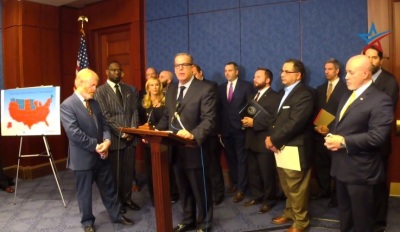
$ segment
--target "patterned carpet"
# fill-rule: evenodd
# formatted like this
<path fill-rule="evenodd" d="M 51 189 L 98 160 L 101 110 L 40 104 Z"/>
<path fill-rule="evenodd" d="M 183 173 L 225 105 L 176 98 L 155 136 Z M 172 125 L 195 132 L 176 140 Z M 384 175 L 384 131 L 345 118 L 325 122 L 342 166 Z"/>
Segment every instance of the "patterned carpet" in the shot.
<path fill-rule="evenodd" d="M 79 210 L 75 196 L 74 178 L 71 171 L 63 171 L 59 173 L 64 198 L 68 207 L 64 208 L 53 175 L 27 181 L 19 181 L 18 192 L 15 206 L 13 203 L 15 195 L 0 191 L 0 231 L 27 231 L 31 232 L 42 231 L 49 231 L 72 232 L 83 231 L 80 224 Z M 225 201 L 214 209 L 213 232 L 268 231 L 285 231 L 286 227 L 278 226 L 270 224 L 271 218 L 281 214 L 285 202 L 281 202 L 268 213 L 264 215 L 257 214 L 259 206 L 245 207 L 241 204 L 235 204 L 231 202 L 230 196 L 226 196 Z M 95 227 L 97 232 L 124 231 L 147 232 L 156 231 L 155 212 L 151 205 L 145 185 L 140 193 L 134 193 L 133 200 L 143 208 L 139 211 L 128 211 L 126 216 L 135 222 L 134 226 L 128 227 L 111 223 L 95 186 L 95 192 L 93 199 L 93 210 L 96 218 Z M 309 231 L 314 232 L 319 231 L 323 232 L 338 231 L 337 210 L 326 208 L 327 200 L 311 201 L 310 212 L 312 219 Z M 400 231 L 400 198 L 390 198 L 389 224 L 386 232 Z M 173 221 L 175 225 L 181 220 L 181 209 L 179 202 L 173 205 Z"/>

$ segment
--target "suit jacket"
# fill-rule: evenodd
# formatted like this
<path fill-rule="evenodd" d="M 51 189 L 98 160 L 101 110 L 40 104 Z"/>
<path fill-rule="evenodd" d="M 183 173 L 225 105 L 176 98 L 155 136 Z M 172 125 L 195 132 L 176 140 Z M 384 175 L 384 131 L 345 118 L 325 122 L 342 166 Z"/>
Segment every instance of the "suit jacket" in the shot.
<path fill-rule="evenodd" d="M 104 84 L 97 88 L 94 98 L 98 101 L 102 110 L 104 116 L 107 122 L 110 126 L 111 132 L 111 140 L 112 144 L 109 150 L 114 150 L 121 149 L 125 148 L 127 145 L 131 146 L 136 145 L 136 138 L 131 142 L 127 143 L 125 138 L 118 141 L 121 133 L 118 129 L 120 127 L 137 127 L 139 122 L 138 116 L 138 112 L 137 108 L 138 100 L 137 92 L 127 85 L 119 82 L 120 89 L 123 99 L 123 105 L 121 105 L 117 96 L 112 87 L 106 82 Z"/>
<path fill-rule="evenodd" d="M 335 177 L 342 182 L 354 184 L 375 184 L 383 180 L 384 176 L 383 163 L 378 151 L 383 142 L 388 138 L 392 121 L 393 120 L 392 101 L 387 95 L 379 90 L 375 85 L 371 84 L 347 109 L 339 122 L 339 114 L 350 94 L 343 96 L 340 102 L 335 121 L 332 127 L 332 133 L 345 137 L 346 149 L 340 149 L 332 153 L 332 160 L 331 175 Z"/>
<path fill-rule="evenodd" d="M 399 96 L 399 88 L 398 83 L 395 77 L 389 72 L 383 69 L 382 70 L 382 71 L 380 75 L 379 75 L 374 83 L 378 88 L 379 89 L 384 92 L 391 97 L 391 98 L 393 102 L 393 110 L 394 112 L 397 105 L 397 104 Z"/>
<path fill-rule="evenodd" d="M 220 85 L 218 90 L 219 94 L 219 99 L 221 104 L 220 111 L 221 118 L 223 118 L 221 128 L 222 135 L 227 136 L 231 132 L 237 133 L 238 132 L 243 133 L 242 128 L 241 118 L 239 114 L 240 110 L 246 105 L 248 99 L 255 91 L 253 84 L 249 82 L 244 80 L 238 79 L 234 90 L 231 102 L 229 103 L 227 99 L 227 89 L 228 81 Z"/>
<path fill-rule="evenodd" d="M 212 134 L 212 136 L 219 136 L 217 135 L 221 133 L 221 123 L 222 121 L 219 109 L 220 109 L 220 100 L 218 96 L 218 85 L 216 82 L 203 78 L 203 80 L 202 81 L 211 85 L 213 89 L 213 91 L 216 97 L 216 102 L 215 106 L 216 110 L 216 119 L 215 128 Z"/>
<path fill-rule="evenodd" d="M 101 161 L 100 156 L 95 150 L 97 145 L 101 143 L 106 139 L 111 139 L 109 127 L 103 116 L 100 106 L 97 101 L 93 99 L 89 101 L 90 107 L 93 113 L 93 118 L 89 115 L 88 111 L 78 96 L 74 93 L 61 103 L 61 121 L 69 141 L 69 146 L 67 164 L 67 168 L 74 170 L 88 170 L 94 167 L 96 163 Z"/>
<path fill-rule="evenodd" d="M 310 88 L 302 83 L 298 83 L 290 93 L 282 104 L 273 122 L 270 132 L 270 138 L 274 146 L 279 149 L 285 146 L 297 146 L 299 149 L 300 162 L 302 170 L 308 169 L 311 164 L 311 158 L 313 146 L 313 128 L 312 126 L 314 101 L 313 93 Z M 283 96 L 283 89 L 280 94 Z"/>
<path fill-rule="evenodd" d="M 255 152 L 265 152 L 269 151 L 265 145 L 265 139 L 269 134 L 268 130 L 277 111 L 277 107 L 279 106 L 279 95 L 270 87 L 264 94 L 259 97 L 258 103 L 268 112 L 270 117 L 260 112 L 253 120 L 253 127 L 246 128 L 246 137 L 245 148 L 251 150 Z M 254 99 L 255 95 L 254 93 L 249 99 L 250 100 Z"/>
<path fill-rule="evenodd" d="M 212 85 L 209 84 L 192 77 L 193 79 L 179 107 L 177 107 L 177 103 L 178 83 L 171 84 L 166 95 L 166 105 L 163 117 L 157 125 L 156 128 L 160 130 L 164 130 L 168 129 L 176 133 L 181 128 L 174 115 L 175 112 L 177 112 L 183 125 L 194 137 L 199 147 L 184 147 L 184 152 L 175 153 L 177 162 L 183 167 L 188 168 L 199 168 L 203 165 L 202 154 L 203 152 L 205 164 L 208 164 L 209 160 L 207 149 L 204 148 L 200 149 L 200 146 L 207 146 L 207 140 L 214 130 L 216 117 L 216 97 Z"/>

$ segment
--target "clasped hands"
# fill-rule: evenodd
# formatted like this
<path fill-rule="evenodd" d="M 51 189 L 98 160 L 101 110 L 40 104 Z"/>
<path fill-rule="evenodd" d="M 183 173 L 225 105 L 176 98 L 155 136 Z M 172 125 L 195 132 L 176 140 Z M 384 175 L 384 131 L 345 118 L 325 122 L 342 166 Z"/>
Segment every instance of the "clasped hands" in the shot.
<path fill-rule="evenodd" d="M 102 142 L 104 143 L 98 144 L 96 146 L 96 151 L 101 157 L 101 159 L 106 159 L 108 156 L 108 152 L 109 152 L 108 150 L 111 145 L 111 141 L 108 139 L 107 139 Z"/>
<path fill-rule="evenodd" d="M 275 153 L 279 153 L 281 151 L 275 147 L 272 143 L 271 138 L 270 140 L 270 136 L 267 136 L 265 142 L 266 148 L 270 150 Z"/>
<path fill-rule="evenodd" d="M 188 131 L 184 129 L 180 130 L 177 132 L 177 135 L 186 139 L 194 140 L 194 135 L 192 134 Z"/>
<path fill-rule="evenodd" d="M 325 141 L 324 145 L 326 146 L 328 150 L 335 151 L 339 150 L 339 149 L 343 148 L 344 137 L 343 136 L 331 134 L 330 133 L 325 136 Z"/>

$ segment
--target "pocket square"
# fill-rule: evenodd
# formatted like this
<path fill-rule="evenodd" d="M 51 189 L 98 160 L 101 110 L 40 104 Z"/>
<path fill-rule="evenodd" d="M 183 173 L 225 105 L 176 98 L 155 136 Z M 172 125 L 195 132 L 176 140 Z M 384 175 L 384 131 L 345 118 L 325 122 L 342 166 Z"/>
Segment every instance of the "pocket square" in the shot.
<path fill-rule="evenodd" d="M 289 106 L 282 106 L 282 109 L 289 109 L 291 107 Z"/>

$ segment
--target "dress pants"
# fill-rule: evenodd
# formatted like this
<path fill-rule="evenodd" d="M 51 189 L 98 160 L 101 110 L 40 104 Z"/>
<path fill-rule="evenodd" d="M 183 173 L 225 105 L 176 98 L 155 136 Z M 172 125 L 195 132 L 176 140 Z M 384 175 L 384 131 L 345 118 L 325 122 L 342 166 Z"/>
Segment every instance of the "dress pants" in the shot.
<path fill-rule="evenodd" d="M 212 194 L 214 202 L 216 200 L 222 199 L 224 198 L 225 188 L 224 180 L 221 163 L 220 158 L 221 160 L 222 145 L 220 144 L 219 137 L 217 136 L 212 136 L 209 140 L 209 149 L 210 149 L 209 153 L 211 158 L 211 162 L 209 168 L 209 174 L 211 182 Z"/>
<path fill-rule="evenodd" d="M 328 150 L 324 145 L 324 140 L 322 136 L 318 135 L 319 137 L 315 139 L 315 166 L 314 164 L 315 171 L 315 175 L 318 183 L 319 189 L 319 193 L 320 193 L 326 196 L 330 196 L 331 194 L 331 187 L 332 179 L 330 174 L 331 162 L 331 154 Z"/>
<path fill-rule="evenodd" d="M 248 155 L 249 185 L 249 189 L 253 197 L 253 199 L 260 200 L 271 208 L 275 205 L 276 201 L 276 167 L 274 155 L 273 153 L 269 151 L 260 153 L 248 150 Z"/>
<path fill-rule="evenodd" d="M 230 176 L 232 180 L 234 186 L 236 186 L 237 190 L 241 192 L 245 192 L 247 185 L 248 178 L 247 161 L 247 155 L 245 149 L 245 135 L 244 131 L 235 131 L 237 132 L 232 132 L 227 136 L 223 136 L 223 142 L 225 147 L 225 151 L 229 169 Z"/>
<path fill-rule="evenodd" d="M 340 228 L 342 232 L 372 232 L 374 223 L 373 197 L 373 193 L 374 185 L 364 185 L 348 184 L 341 181 L 337 180 L 337 198 L 339 210 Z"/>
<path fill-rule="evenodd" d="M 384 166 L 385 175 L 385 179 L 376 185 L 374 185 L 374 205 L 375 217 L 374 232 L 381 232 L 385 231 L 387 223 L 388 206 L 389 196 L 389 191 L 387 183 L 387 176 L 388 164 L 389 154 L 384 155 L 383 153 L 382 155 L 382 159 Z M 391 146 L 391 143 L 386 142 L 383 146 Z M 385 153 L 389 153 L 387 152 L 382 152 Z"/>
<path fill-rule="evenodd" d="M 207 172 L 208 172 L 207 168 L 198 168 L 190 169 L 182 167 L 178 164 L 175 164 L 174 167 L 176 179 L 179 192 L 180 201 L 182 206 L 183 212 L 183 220 L 179 223 L 186 224 L 196 224 L 198 229 L 203 229 L 211 227 L 212 223 L 213 213 L 213 207 L 211 193 L 211 187 L 209 178 Z M 197 207 L 197 221 L 196 218 L 196 205 Z"/>
<path fill-rule="evenodd" d="M 89 170 L 75 170 L 74 172 L 76 179 L 76 183 L 77 199 L 80 211 L 82 216 L 81 221 L 82 226 L 88 226 L 94 224 L 95 218 L 92 212 L 92 186 L 94 182 L 95 182 L 99 190 L 102 201 L 112 221 L 114 222 L 120 219 L 120 208 L 121 206 L 117 198 L 117 193 L 115 187 L 114 181 L 111 170 L 111 167 L 108 160 L 101 160 L 99 159 L 93 168 Z"/>
<path fill-rule="evenodd" d="M 133 174 L 135 169 L 134 164 L 135 166 L 135 147 L 128 146 L 123 149 L 110 151 L 108 159 L 110 160 L 115 181 L 116 187 L 117 187 L 118 197 L 121 203 L 125 203 L 131 201 L 132 191 L 132 186 Z"/>
<path fill-rule="evenodd" d="M 300 171 L 288 170 L 290 169 L 277 168 L 278 173 L 281 185 L 284 192 L 287 198 L 286 201 L 286 206 L 283 213 L 282 217 L 291 219 L 294 221 L 292 226 L 298 229 L 305 230 L 309 225 L 310 221 L 308 212 L 308 208 L 310 187 L 309 188 L 310 183 L 311 169 L 304 170 Z"/>

